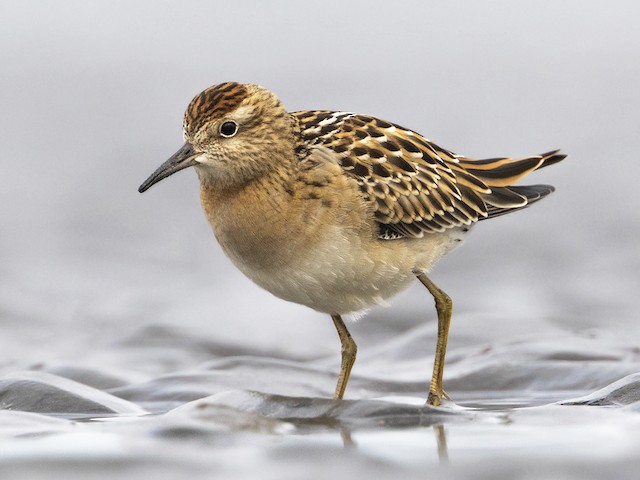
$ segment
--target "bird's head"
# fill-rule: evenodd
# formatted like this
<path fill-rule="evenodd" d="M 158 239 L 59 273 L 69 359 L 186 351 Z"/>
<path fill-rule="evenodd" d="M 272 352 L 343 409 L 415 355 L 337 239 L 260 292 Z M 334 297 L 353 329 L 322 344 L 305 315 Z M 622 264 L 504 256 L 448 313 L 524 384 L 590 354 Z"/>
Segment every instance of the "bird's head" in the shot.
<path fill-rule="evenodd" d="M 143 192 L 159 181 L 183 169 L 194 166 L 202 182 L 209 182 L 220 188 L 239 186 L 267 173 L 293 153 L 294 143 L 292 118 L 274 94 L 259 85 L 228 82 L 208 88 L 196 96 L 189 104 L 184 115 L 183 125 L 184 145 L 155 171 L 138 189 Z"/>

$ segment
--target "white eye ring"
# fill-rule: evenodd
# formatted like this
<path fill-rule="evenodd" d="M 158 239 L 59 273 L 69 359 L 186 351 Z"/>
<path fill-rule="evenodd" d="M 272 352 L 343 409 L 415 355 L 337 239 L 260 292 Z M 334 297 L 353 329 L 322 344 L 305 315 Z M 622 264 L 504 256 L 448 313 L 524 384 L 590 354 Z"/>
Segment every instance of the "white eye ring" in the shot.
<path fill-rule="evenodd" d="M 227 138 L 232 137 L 237 133 L 238 129 L 238 125 L 236 122 L 232 121 L 226 121 L 221 124 L 219 129 L 220 133 L 222 136 Z"/>

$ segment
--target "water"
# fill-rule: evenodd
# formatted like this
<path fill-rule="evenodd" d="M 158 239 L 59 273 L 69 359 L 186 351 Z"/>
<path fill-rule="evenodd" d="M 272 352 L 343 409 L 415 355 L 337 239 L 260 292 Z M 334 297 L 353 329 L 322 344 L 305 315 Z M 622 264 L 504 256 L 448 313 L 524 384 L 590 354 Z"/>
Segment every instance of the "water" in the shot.
<path fill-rule="evenodd" d="M 375 2 L 323 3 L 322 7 L 281 1 L 257 4 L 210 2 L 109 4 L 24 2 L 1 6 L 0 147 L 0 477 L 13 478 L 326 478 L 636 478 L 639 456 L 640 368 L 638 206 L 637 127 L 640 123 L 637 7 L 634 3 L 564 2 L 435 5 L 410 1 L 391 9 Z M 339 368 L 339 342 L 329 317 L 276 299 L 251 284 L 223 257 L 200 211 L 194 172 L 181 173 L 141 196 L 135 191 L 142 180 L 180 146 L 180 117 L 189 98 L 207 85 L 228 80 L 260 82 L 278 93 L 290 108 L 338 108 L 374 114 L 424 132 L 443 146 L 471 156 L 522 155 L 562 147 L 569 159 L 535 175 L 535 182 L 555 184 L 558 192 L 529 210 L 480 224 L 463 247 L 441 262 L 431 276 L 455 301 L 444 386 L 454 401 L 436 409 L 424 406 L 435 342 L 434 302 L 419 284 L 349 326 L 360 350 L 344 402 L 330 401 Z"/>

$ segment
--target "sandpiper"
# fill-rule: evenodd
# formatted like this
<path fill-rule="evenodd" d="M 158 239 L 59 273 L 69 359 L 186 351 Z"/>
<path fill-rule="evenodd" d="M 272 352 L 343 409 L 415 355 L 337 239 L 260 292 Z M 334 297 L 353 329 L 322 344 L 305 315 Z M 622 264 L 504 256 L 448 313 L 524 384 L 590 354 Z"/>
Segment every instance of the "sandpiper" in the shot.
<path fill-rule="evenodd" d="M 140 193 L 170 175 L 193 165 L 199 177 L 203 210 L 223 251 L 246 276 L 276 296 L 331 315 L 342 345 L 342 361 L 334 398 L 342 399 L 358 349 L 341 316 L 383 303 L 418 279 L 434 297 L 438 321 L 434 366 L 427 401 L 437 407 L 445 396 L 442 379 L 453 301 L 426 276 L 438 260 L 462 243 L 474 223 L 527 207 L 555 190 L 550 185 L 512 185 L 533 170 L 562 161 L 566 157 L 556 151 L 518 159 L 504 157 L 476 160 L 447 151 L 416 132 L 379 118 L 342 111 L 316 110 L 289 113 L 274 94 L 259 85 L 229 82 L 209 87 L 190 101 L 183 120 L 184 145 L 152 174 L 139 188 Z"/>

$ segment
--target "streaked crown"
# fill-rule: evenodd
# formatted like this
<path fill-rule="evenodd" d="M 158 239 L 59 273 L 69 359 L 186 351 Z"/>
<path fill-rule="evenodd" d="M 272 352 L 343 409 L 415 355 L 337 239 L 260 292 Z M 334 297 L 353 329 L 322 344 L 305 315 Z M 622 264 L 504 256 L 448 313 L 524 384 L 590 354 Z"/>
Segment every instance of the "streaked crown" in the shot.
<path fill-rule="evenodd" d="M 186 109 L 184 117 L 184 128 L 186 134 L 191 135 L 198 131 L 202 126 L 209 122 L 222 117 L 228 114 L 237 108 L 249 96 L 249 91 L 245 85 L 234 82 L 226 82 L 221 84 L 215 85 L 206 89 L 194 97 Z"/>

